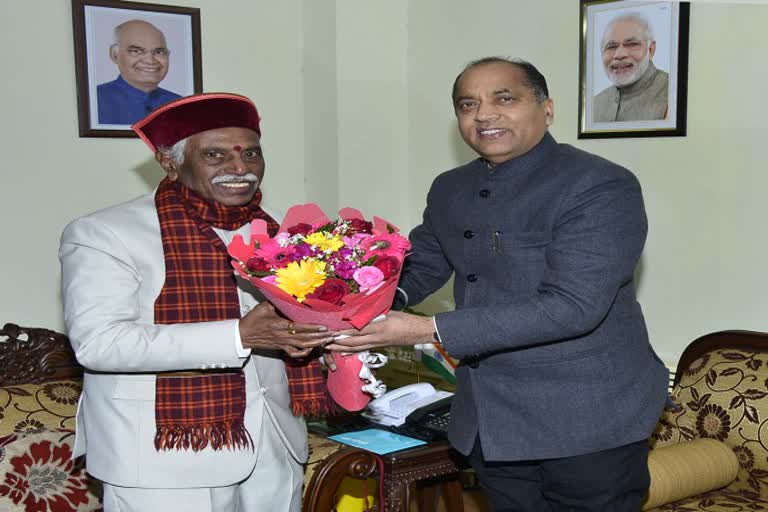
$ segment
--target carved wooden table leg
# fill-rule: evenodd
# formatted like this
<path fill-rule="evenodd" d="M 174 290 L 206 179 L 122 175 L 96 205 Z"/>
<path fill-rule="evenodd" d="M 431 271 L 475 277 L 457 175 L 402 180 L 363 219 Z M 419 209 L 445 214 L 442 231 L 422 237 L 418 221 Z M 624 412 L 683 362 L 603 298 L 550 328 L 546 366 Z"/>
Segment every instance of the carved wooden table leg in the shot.
<path fill-rule="evenodd" d="M 389 477 L 385 470 L 384 485 L 384 500 L 385 500 L 383 512 L 408 512 L 409 502 L 409 496 L 408 481 Z"/>
<path fill-rule="evenodd" d="M 418 512 L 435 512 L 437 509 L 438 495 L 437 491 L 439 484 L 435 483 L 431 483 L 420 485 L 417 482 L 417 500 Z"/>
<path fill-rule="evenodd" d="M 463 497 L 463 487 L 457 473 L 442 482 L 442 491 L 447 512 L 464 512 Z"/>
<path fill-rule="evenodd" d="M 441 441 L 424 446 L 390 454 L 383 456 L 384 466 L 385 512 L 407 512 L 409 504 L 409 486 L 415 482 L 430 481 L 424 484 L 431 485 L 440 485 L 444 480 L 457 479 L 462 463 L 458 458 L 458 454 L 451 449 L 447 442 Z M 419 497 L 420 506 L 426 506 L 430 496 Z M 460 485 L 457 480 L 459 487 L 459 502 L 456 506 L 462 506 Z M 456 512 L 463 509 L 456 508 Z"/>
<path fill-rule="evenodd" d="M 463 487 L 459 478 L 458 473 L 454 475 L 450 475 L 442 479 L 416 483 L 418 512 L 438 512 L 439 495 L 442 496 L 446 512 L 464 512 L 463 499 Z"/>

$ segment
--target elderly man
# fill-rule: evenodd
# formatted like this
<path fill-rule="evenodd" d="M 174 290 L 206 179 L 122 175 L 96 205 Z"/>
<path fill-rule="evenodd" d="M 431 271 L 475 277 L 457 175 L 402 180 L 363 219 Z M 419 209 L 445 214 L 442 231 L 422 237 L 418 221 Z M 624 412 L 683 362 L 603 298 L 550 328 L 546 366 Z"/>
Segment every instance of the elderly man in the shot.
<path fill-rule="evenodd" d="M 64 309 L 69 335 L 79 362 L 86 368 L 83 397 L 78 411 L 76 454 L 87 452 L 87 471 L 103 482 L 105 511 L 150 511 L 154 510 L 196 512 L 259 510 L 295 512 L 299 511 L 303 461 L 307 458 L 306 426 L 300 414 L 327 407 L 325 388 L 317 360 L 281 358 L 284 354 L 301 358 L 312 348 L 331 340 L 324 327 L 292 323 L 278 316 L 269 302 L 259 302 L 255 288 L 235 277 L 225 247 L 237 232 L 249 237 L 249 222 L 255 218 L 265 219 L 273 235 L 279 226 L 261 206 L 260 184 L 264 174 L 258 112 L 250 99 L 232 94 L 205 94 L 179 99 L 160 108 L 133 127 L 155 155 L 167 175 L 155 192 L 76 220 L 63 231 L 60 252 Z"/>
<path fill-rule="evenodd" d="M 602 60 L 606 74 L 613 84 L 594 97 L 594 122 L 605 122 L 655 120 L 667 119 L 669 78 L 667 73 L 656 68 L 652 61 L 657 46 L 649 22 L 640 14 L 630 13 L 618 17 L 611 21 L 606 28 L 602 40 L 601 48 Z"/>
<path fill-rule="evenodd" d="M 157 107 L 181 96 L 158 86 L 168 73 L 170 55 L 163 33 L 150 23 L 140 20 L 131 20 L 117 26 L 114 31 L 114 42 L 109 49 L 110 59 L 117 65 L 120 75 L 114 80 L 97 86 L 98 120 L 99 124 L 132 124 L 144 117 Z"/>
<path fill-rule="evenodd" d="M 640 185 L 632 172 L 599 157 L 555 141 L 548 131 L 556 113 L 543 76 L 531 63 L 492 57 L 472 62 L 454 82 L 453 101 L 460 135 L 481 158 L 438 175 L 429 190 L 422 223 L 411 232 L 412 251 L 401 273 L 401 302 L 418 303 L 453 277 L 456 309 L 428 318 L 391 311 L 386 320 L 347 334 L 326 347 L 345 352 L 434 340 L 461 363 L 456 369 L 457 384 L 448 436 L 455 449 L 469 456 L 495 511 L 537 512 L 548 511 L 638 512 L 649 485 L 647 440 L 656 424 L 666 398 L 667 372 L 650 347 L 641 308 L 634 295 L 633 272 L 643 248 L 647 226 Z"/>

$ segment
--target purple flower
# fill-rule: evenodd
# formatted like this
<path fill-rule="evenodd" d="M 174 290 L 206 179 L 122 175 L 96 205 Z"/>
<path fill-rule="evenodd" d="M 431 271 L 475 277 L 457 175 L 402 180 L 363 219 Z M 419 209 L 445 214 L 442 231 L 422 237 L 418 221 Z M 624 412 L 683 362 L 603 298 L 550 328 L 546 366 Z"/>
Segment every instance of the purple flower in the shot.
<path fill-rule="evenodd" d="M 334 267 L 334 272 L 341 278 L 345 280 L 352 279 L 354 272 L 359 268 L 359 264 L 353 260 L 340 260 L 340 261 L 332 263 Z"/>
<path fill-rule="evenodd" d="M 293 245 L 294 251 L 291 255 L 291 261 L 300 261 L 306 258 L 316 256 L 319 254 L 317 248 L 305 243 L 301 243 L 294 246 Z"/>

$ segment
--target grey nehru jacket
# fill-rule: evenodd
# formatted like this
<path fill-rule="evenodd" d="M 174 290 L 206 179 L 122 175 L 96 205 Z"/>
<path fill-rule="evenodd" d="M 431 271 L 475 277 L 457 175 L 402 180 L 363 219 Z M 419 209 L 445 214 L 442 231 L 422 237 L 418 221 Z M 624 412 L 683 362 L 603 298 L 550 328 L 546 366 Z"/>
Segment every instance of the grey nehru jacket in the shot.
<path fill-rule="evenodd" d="M 665 72 L 657 69 L 651 61 L 648 68 L 638 81 L 625 87 L 620 88 L 613 86 L 607 88 L 594 97 L 594 115 L 593 122 L 602 122 L 656 120 L 664 119 L 667 113 L 668 103 L 669 75 Z"/>

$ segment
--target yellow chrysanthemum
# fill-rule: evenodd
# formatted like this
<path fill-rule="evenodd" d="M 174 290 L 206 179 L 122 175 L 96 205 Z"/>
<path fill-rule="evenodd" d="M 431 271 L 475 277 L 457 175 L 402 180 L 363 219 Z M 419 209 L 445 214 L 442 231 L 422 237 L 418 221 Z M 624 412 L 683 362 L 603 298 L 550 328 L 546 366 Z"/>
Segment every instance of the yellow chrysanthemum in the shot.
<path fill-rule="evenodd" d="M 324 283 L 326 279 L 325 272 L 326 263 L 318 260 L 303 260 L 299 262 L 291 262 L 287 267 L 276 270 L 276 283 L 279 288 L 297 298 L 298 302 L 303 302 L 306 296 L 311 293 L 317 288 Z"/>
<path fill-rule="evenodd" d="M 305 242 L 313 246 L 317 247 L 323 251 L 329 251 L 335 252 L 344 246 L 344 244 L 341 238 L 337 236 L 327 237 L 323 232 L 316 232 L 309 235 L 305 238 Z"/>

